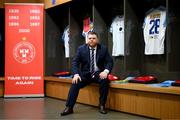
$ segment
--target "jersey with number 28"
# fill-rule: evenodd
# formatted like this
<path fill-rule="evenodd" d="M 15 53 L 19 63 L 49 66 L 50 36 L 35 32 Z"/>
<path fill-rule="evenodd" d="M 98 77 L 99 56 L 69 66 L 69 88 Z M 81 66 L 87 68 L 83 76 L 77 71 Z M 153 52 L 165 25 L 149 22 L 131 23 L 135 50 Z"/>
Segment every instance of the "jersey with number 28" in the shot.
<path fill-rule="evenodd" d="M 164 54 L 164 42 L 165 38 L 166 24 L 166 10 L 164 9 L 153 9 L 152 11 L 147 14 L 144 20 L 143 30 L 145 46 L 145 53 L 146 55 L 159 54 Z"/>

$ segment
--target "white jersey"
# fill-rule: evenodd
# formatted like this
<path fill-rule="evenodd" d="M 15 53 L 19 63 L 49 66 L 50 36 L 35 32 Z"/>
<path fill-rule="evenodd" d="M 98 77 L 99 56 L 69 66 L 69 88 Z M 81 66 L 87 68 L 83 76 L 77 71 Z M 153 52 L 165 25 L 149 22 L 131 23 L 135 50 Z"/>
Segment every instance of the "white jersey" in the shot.
<path fill-rule="evenodd" d="M 165 38 L 166 24 L 166 11 L 164 7 L 160 7 L 156 9 L 151 9 L 148 13 L 144 20 L 143 30 L 145 45 L 145 53 L 146 55 L 159 54 L 164 54 L 164 42 Z"/>
<path fill-rule="evenodd" d="M 62 38 L 64 41 L 65 53 L 65 57 L 68 58 L 69 58 L 69 38 L 70 40 L 69 35 L 69 27 L 66 27 L 64 30 L 64 32 Z"/>
<path fill-rule="evenodd" d="M 113 45 L 112 52 L 112 56 L 120 56 L 120 55 L 124 56 L 124 17 L 120 16 L 116 16 L 118 17 L 115 17 L 112 23 L 110 29 L 111 34 L 112 32 L 113 40 Z"/>

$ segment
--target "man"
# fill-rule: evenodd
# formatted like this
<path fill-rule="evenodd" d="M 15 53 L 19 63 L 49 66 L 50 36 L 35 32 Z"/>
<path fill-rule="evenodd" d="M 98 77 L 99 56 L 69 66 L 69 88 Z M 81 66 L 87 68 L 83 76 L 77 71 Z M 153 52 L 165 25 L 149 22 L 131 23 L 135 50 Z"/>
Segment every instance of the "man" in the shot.
<path fill-rule="evenodd" d="M 72 85 L 69 92 L 68 98 L 66 103 L 66 107 L 61 114 L 62 116 L 67 115 L 73 113 L 73 108 L 76 102 L 80 88 L 82 88 L 94 82 L 94 83 L 98 83 L 100 84 L 99 93 L 100 91 L 99 106 L 99 112 L 103 114 L 106 114 L 105 105 L 107 99 L 109 84 L 108 75 L 111 71 L 113 66 L 113 61 L 111 57 L 108 52 L 107 48 L 103 45 L 99 44 L 98 36 L 99 35 L 95 32 L 90 31 L 88 34 L 88 43 L 80 46 L 77 51 L 77 53 L 74 58 L 72 64 L 72 72 L 74 76 L 72 80 Z"/>

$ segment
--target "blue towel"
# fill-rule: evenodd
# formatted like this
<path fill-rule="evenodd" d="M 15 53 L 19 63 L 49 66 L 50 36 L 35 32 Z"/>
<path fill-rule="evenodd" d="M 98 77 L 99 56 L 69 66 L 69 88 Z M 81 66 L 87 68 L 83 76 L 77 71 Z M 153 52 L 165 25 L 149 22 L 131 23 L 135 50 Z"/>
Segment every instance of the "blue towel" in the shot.
<path fill-rule="evenodd" d="M 167 80 L 165 81 L 160 83 L 154 84 L 150 84 L 151 86 L 160 87 L 168 87 L 172 86 L 172 83 L 176 82 L 173 80 Z"/>

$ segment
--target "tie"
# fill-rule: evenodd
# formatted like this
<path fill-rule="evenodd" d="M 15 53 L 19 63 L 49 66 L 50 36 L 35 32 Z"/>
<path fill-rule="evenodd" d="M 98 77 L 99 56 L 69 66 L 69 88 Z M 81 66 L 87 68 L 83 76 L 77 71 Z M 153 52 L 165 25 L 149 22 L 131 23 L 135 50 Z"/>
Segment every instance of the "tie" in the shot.
<path fill-rule="evenodd" d="M 96 49 L 91 49 L 91 57 L 90 70 L 93 75 L 95 71 L 94 62 L 94 50 Z"/>

